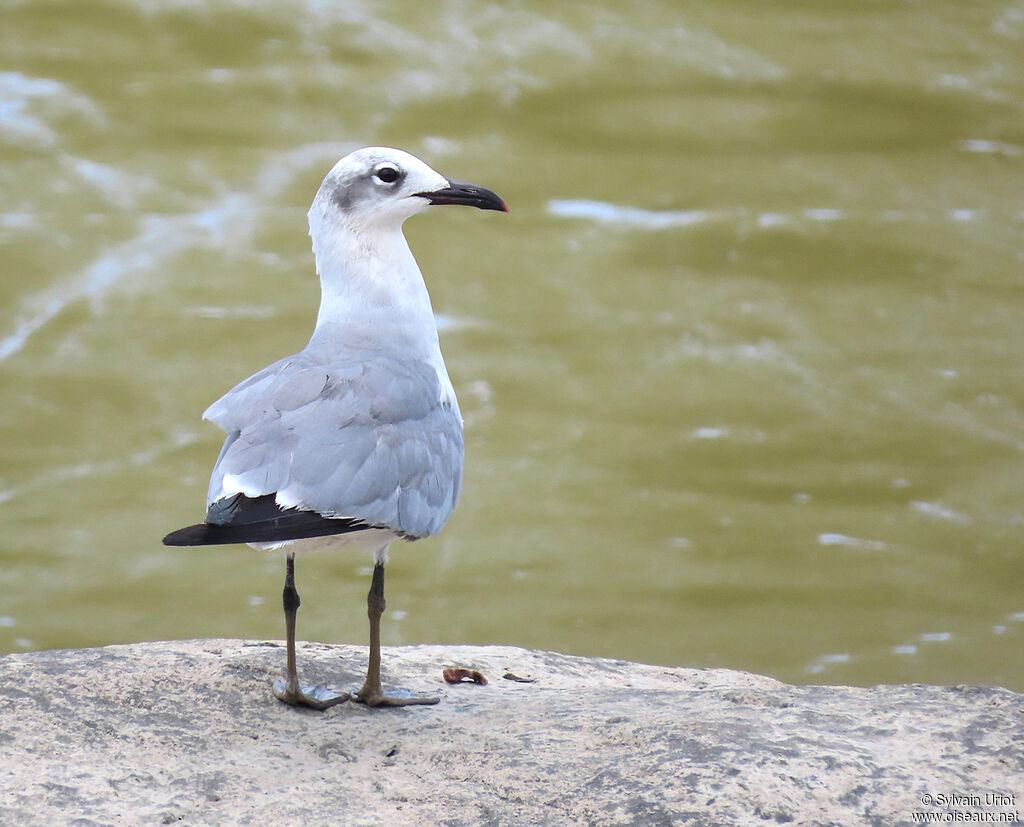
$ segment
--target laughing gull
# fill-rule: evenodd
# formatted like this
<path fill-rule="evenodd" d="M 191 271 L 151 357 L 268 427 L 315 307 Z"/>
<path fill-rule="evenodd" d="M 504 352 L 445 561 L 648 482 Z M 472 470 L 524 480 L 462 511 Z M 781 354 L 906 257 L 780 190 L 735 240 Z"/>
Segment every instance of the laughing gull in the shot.
<path fill-rule="evenodd" d="M 449 518 L 459 494 L 463 464 L 462 418 L 439 346 L 436 324 L 425 283 L 401 230 L 404 220 L 433 204 L 457 204 L 508 212 L 502 198 L 486 188 L 445 178 L 412 155 L 396 149 L 375 147 L 357 150 L 340 160 L 324 179 L 308 213 L 310 234 L 322 291 L 320 308 L 312 338 L 304 349 L 261 370 L 214 402 L 202 415 L 228 433 L 211 475 L 205 522 L 170 533 L 162 542 L 178 546 L 244 543 L 258 549 L 284 549 L 287 553 L 283 596 L 287 641 L 286 679 L 274 682 L 274 693 L 281 701 L 324 709 L 351 698 L 371 706 L 435 703 L 439 700 L 384 693 L 380 678 L 380 619 L 385 608 L 384 571 L 390 544 L 397 539 L 414 540 L 436 534 Z M 367 601 L 370 626 L 369 664 L 363 688 L 355 695 L 299 684 L 295 659 L 295 625 L 299 599 L 294 580 L 295 551 L 346 547 L 373 553 L 374 569 Z"/>

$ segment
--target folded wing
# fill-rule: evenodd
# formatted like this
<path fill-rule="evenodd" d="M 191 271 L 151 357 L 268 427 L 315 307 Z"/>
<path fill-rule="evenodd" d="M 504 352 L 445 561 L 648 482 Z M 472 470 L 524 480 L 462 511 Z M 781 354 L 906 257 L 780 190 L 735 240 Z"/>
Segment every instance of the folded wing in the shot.
<path fill-rule="evenodd" d="M 422 361 L 390 358 L 386 355 L 324 363 L 304 353 L 275 363 L 231 390 L 203 414 L 229 433 L 209 483 L 207 524 L 224 526 L 263 523 L 270 533 L 291 530 L 311 536 L 362 528 L 383 526 L 413 539 L 437 533 L 451 514 L 461 486 L 463 447 L 461 419 L 453 394 L 446 391 L 434 366 Z M 265 512 L 271 500 L 279 515 Z"/>

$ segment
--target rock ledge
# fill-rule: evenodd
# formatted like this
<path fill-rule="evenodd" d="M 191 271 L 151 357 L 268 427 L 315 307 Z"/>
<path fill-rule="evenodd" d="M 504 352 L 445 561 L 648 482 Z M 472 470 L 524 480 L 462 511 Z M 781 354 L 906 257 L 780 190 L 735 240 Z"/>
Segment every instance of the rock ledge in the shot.
<path fill-rule="evenodd" d="M 966 813 L 1024 811 L 1024 697 L 1001 688 L 910 686 L 863 688 L 785 685 L 768 678 L 725 670 L 678 669 L 501 647 L 405 646 L 384 651 L 384 681 L 442 696 L 439 706 L 373 710 L 349 702 L 322 713 L 288 708 L 270 695 L 269 684 L 280 672 L 285 653 L 280 642 L 204 640 L 135 644 L 86 650 L 37 652 L 0 657 L 0 824 L 264 824 L 285 825 L 678 824 L 713 825 L 792 823 L 813 825 L 912 824 L 915 812 L 948 812 L 939 796 L 1011 795 L 994 806 L 952 806 Z M 355 689 L 365 668 L 366 648 L 304 643 L 298 659 L 304 678 Z M 440 675 L 447 666 L 481 671 L 490 683 L 445 685 Z M 502 679 L 507 672 L 534 683 Z"/>

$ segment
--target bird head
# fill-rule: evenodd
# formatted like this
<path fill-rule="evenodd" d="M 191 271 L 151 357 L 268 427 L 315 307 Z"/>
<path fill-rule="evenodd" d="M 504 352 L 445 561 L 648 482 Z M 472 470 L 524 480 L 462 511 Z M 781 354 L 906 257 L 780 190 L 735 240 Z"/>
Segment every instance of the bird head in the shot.
<path fill-rule="evenodd" d="M 311 228 L 323 222 L 333 225 L 341 225 L 357 232 L 371 228 L 390 229 L 399 227 L 404 220 L 433 204 L 467 205 L 486 210 L 508 211 L 503 200 L 490 189 L 446 178 L 414 156 L 401 150 L 382 147 L 369 147 L 354 151 L 340 160 L 326 176 L 311 207 L 309 216 Z"/>

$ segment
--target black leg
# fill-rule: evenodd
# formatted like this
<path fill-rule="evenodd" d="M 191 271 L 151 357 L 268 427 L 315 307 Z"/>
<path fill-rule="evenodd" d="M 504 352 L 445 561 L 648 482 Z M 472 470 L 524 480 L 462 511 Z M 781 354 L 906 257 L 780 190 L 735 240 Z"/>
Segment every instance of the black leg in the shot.
<path fill-rule="evenodd" d="M 283 591 L 283 603 L 286 625 L 287 660 L 285 678 L 276 680 L 273 687 L 275 696 L 286 703 L 293 705 L 299 704 L 322 710 L 348 700 L 348 696 L 336 693 L 323 686 L 300 686 L 297 673 L 295 643 L 296 615 L 301 603 L 294 581 L 294 552 L 287 555 L 285 583 Z"/>
<path fill-rule="evenodd" d="M 400 706 L 438 703 L 439 697 L 423 697 L 387 695 L 383 692 L 380 675 L 381 656 L 380 647 L 380 619 L 386 607 L 386 601 L 384 595 L 384 564 L 380 562 L 375 564 L 371 585 L 367 599 L 368 615 L 370 626 L 370 645 L 367 675 L 362 688 L 352 699 L 372 707 L 381 706 Z"/>

